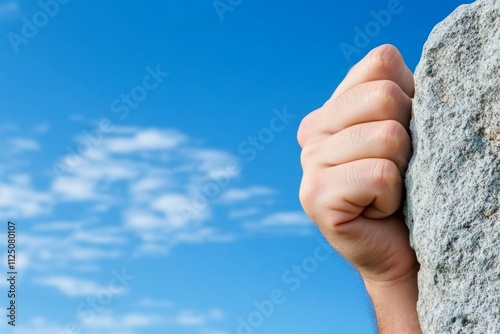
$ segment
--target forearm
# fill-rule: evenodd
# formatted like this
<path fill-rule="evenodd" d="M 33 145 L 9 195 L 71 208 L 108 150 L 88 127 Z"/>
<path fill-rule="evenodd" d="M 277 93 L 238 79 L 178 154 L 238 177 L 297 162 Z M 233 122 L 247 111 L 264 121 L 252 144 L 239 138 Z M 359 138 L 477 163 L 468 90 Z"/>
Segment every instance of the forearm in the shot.
<path fill-rule="evenodd" d="M 418 297 L 417 277 L 416 275 L 405 282 L 396 284 L 391 284 L 376 282 L 365 279 L 365 284 L 368 292 L 373 302 L 376 314 L 379 331 L 380 334 L 422 334 L 416 308 Z"/>

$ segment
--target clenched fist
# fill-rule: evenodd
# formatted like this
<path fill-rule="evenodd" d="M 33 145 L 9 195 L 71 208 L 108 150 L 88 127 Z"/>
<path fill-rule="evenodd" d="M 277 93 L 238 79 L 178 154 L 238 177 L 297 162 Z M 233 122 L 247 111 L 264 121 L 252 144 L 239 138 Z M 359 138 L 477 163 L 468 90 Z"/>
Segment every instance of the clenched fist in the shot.
<path fill-rule="evenodd" d="M 374 304 L 381 333 L 421 333 L 416 312 L 418 293 L 416 277 L 419 267 L 415 254 L 409 243 L 408 230 L 400 210 L 404 193 L 404 176 L 411 154 L 411 140 L 408 132 L 414 88 L 413 74 L 408 68 L 398 50 L 389 44 L 372 50 L 364 59 L 353 68 L 328 101 L 320 108 L 305 117 L 298 132 L 298 140 L 302 148 L 303 177 L 300 192 L 300 199 L 304 209 L 336 250 L 340 253 L 359 270 Z"/>

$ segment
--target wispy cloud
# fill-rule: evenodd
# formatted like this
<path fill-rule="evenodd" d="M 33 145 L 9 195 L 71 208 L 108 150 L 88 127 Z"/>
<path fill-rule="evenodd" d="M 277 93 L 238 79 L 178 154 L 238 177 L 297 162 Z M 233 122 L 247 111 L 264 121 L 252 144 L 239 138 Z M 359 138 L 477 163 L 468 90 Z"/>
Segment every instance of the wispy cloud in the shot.
<path fill-rule="evenodd" d="M 255 187 L 236 189 L 229 189 L 222 194 L 221 200 L 228 203 L 232 203 L 246 201 L 256 197 L 264 197 L 276 194 L 275 190 L 268 187 L 258 186 L 253 186 Z"/>
<path fill-rule="evenodd" d="M 212 309 L 205 313 L 201 313 L 190 310 L 185 310 L 181 311 L 176 315 L 169 318 L 169 322 L 171 322 L 181 326 L 193 327 L 206 326 L 209 322 L 214 321 L 218 321 L 224 319 L 224 311 L 217 309 Z"/>
<path fill-rule="evenodd" d="M 21 333 L 39 334 L 56 333 L 62 333 L 66 330 L 64 325 L 52 323 L 44 317 L 41 316 L 37 316 L 33 318 L 22 323 L 17 326 L 17 330 Z"/>
<path fill-rule="evenodd" d="M 149 298 L 146 298 L 141 300 L 138 304 L 138 306 L 142 308 L 155 309 L 162 309 L 171 308 L 175 306 L 175 303 L 171 302 L 172 301 L 161 300 L 157 300 Z"/>
<path fill-rule="evenodd" d="M 48 192 L 36 190 L 32 184 L 30 176 L 16 174 L 11 177 L 11 182 L 0 182 L 0 211 L 2 211 L 3 216 L 13 220 L 22 218 L 39 216 L 49 213 L 54 202 L 52 195 Z"/>
<path fill-rule="evenodd" d="M 173 130 L 130 128 L 117 128 L 115 133 L 87 152 L 78 166 L 69 170 L 63 177 L 52 176 L 41 182 L 32 180 L 30 167 L 11 169 L 0 175 L 0 208 L 5 214 L 32 222 L 18 236 L 23 242 L 23 255 L 18 264 L 25 274 L 36 270 L 36 279 L 28 283 L 51 289 L 65 297 L 80 298 L 97 295 L 108 288 L 95 278 L 94 271 L 101 271 L 106 260 L 116 260 L 128 255 L 166 255 L 177 245 L 232 242 L 239 238 L 237 229 L 228 229 L 216 219 L 216 211 L 227 211 L 226 217 L 236 206 L 247 206 L 256 199 L 275 196 L 276 192 L 265 186 L 231 188 L 218 194 L 211 202 L 198 202 L 200 196 L 228 164 L 239 159 L 225 151 L 200 146 L 199 142 Z M 142 333 L 155 326 L 192 329 L 201 334 L 228 334 L 219 328 L 225 314 L 217 309 L 202 311 L 187 309 L 178 310 L 172 302 L 144 300 L 139 304 L 139 313 L 101 313 L 90 323 L 81 322 L 82 330 L 88 333 Z M 60 332 L 65 327 L 41 317 L 37 317 L 19 329 L 24 332 L 35 333 Z M 26 142 L 17 140 L 16 155 L 30 162 L 31 151 L 41 147 L 37 139 L 25 138 Z M 196 208 L 186 220 L 182 207 Z M 228 181 L 231 186 L 238 175 L 234 173 Z M 10 133 L 12 139 L 22 138 Z"/>
<path fill-rule="evenodd" d="M 266 216 L 259 220 L 246 222 L 244 225 L 248 230 L 258 232 L 269 232 L 273 233 L 278 231 L 280 232 L 299 233 L 299 234 L 311 231 L 312 224 L 307 216 L 301 212 L 278 212 Z"/>
<path fill-rule="evenodd" d="M 135 334 L 144 333 L 150 327 L 164 324 L 164 317 L 159 315 L 154 315 L 142 313 L 135 313 L 117 314 L 109 312 L 105 312 L 92 317 L 92 321 L 82 321 L 77 324 L 72 324 L 73 326 L 77 325 L 78 331 L 88 334 L 100 334 L 104 333 L 111 334 Z M 19 333 L 41 334 L 54 333 L 62 333 L 67 332 L 68 327 L 64 324 L 58 324 L 53 321 L 42 316 L 38 316 L 18 326 Z"/>
<path fill-rule="evenodd" d="M 97 316 L 90 322 L 85 327 L 91 330 L 104 330 L 115 333 L 119 333 L 121 331 L 127 331 L 146 328 L 164 323 L 164 319 L 162 316 L 139 313 L 131 313 L 123 315 L 114 315 L 109 313 Z"/>
<path fill-rule="evenodd" d="M 116 136 L 105 141 L 106 150 L 113 153 L 119 153 L 123 154 L 140 152 L 168 150 L 175 148 L 186 139 L 183 135 L 176 131 L 169 130 L 147 129 L 134 132 L 132 136 Z"/>
<path fill-rule="evenodd" d="M 52 276 L 36 280 L 36 283 L 43 286 L 55 288 L 67 296 L 73 297 L 82 296 L 91 296 L 96 295 L 103 291 L 107 289 L 105 286 L 101 286 L 92 281 L 72 277 L 64 276 Z"/>
<path fill-rule="evenodd" d="M 239 157 L 228 152 L 205 146 L 199 141 L 174 129 L 123 127 L 116 126 L 112 132 L 95 138 L 93 145 L 88 140 L 84 146 L 85 134 L 75 138 L 75 144 L 67 143 L 78 153 L 78 147 L 87 147 L 84 153 L 69 157 L 78 164 L 67 166 L 64 175 L 41 173 L 44 181 L 33 182 L 29 165 L 13 172 L 14 168 L 0 175 L 0 208 L 5 215 L 14 219 L 33 219 L 33 228 L 23 231 L 25 243 L 25 266 L 43 273 L 59 268 L 72 268 L 68 274 L 98 270 L 101 260 L 120 258 L 124 256 L 159 256 L 169 254 L 174 247 L 184 244 L 223 243 L 233 242 L 249 232 L 273 233 L 277 230 L 289 233 L 303 234 L 309 227 L 308 219 L 302 213 L 279 211 L 273 206 L 279 193 L 270 187 L 263 185 L 241 185 L 239 170 L 228 173 L 228 166 L 238 165 Z M 0 140 L 17 142 L 17 155 L 30 163 L 30 150 L 41 148 L 40 139 L 16 136 L 16 129 L 0 137 Z M 62 283 L 70 281 L 52 277 L 51 281 L 43 281 L 68 294 Z M 40 130 L 47 130 L 45 125 L 40 125 Z M 57 161 L 67 163 L 61 156 Z M 224 217 L 226 223 L 221 223 L 220 217 Z M 82 217 L 92 217 L 85 222 Z"/>
<path fill-rule="evenodd" d="M 134 312 L 119 314 L 115 312 L 105 311 L 98 314 L 94 315 L 90 321 L 83 319 L 77 325 L 82 332 L 90 334 L 99 334 L 103 333 L 116 334 L 134 334 L 145 333 L 152 328 L 161 328 L 166 332 L 174 332 L 180 329 L 184 330 L 187 329 L 194 330 L 200 334 L 229 334 L 226 332 L 216 328 L 225 317 L 224 311 L 217 309 L 212 309 L 204 312 L 187 309 L 181 310 L 169 309 L 167 310 L 163 309 L 161 313 L 154 310 L 147 312 Z M 65 331 L 64 326 L 42 316 L 37 316 L 19 326 L 19 333 L 26 333 L 41 334 L 52 333 L 61 333 Z"/>
<path fill-rule="evenodd" d="M 125 236 L 125 232 L 120 229 L 109 227 L 97 227 L 87 223 L 77 222 L 59 222 L 35 225 L 33 231 L 19 233 L 18 237 L 23 243 L 23 251 L 18 262 L 18 268 L 25 272 L 33 270 L 39 273 L 30 277 L 39 276 L 49 272 L 59 272 L 63 269 L 70 272 L 96 270 L 101 265 L 100 261 L 120 258 L 124 253 L 124 245 L 130 241 Z M 6 243 L 2 240 L 1 244 Z"/>
<path fill-rule="evenodd" d="M 7 145 L 7 149 L 8 149 L 10 153 L 18 153 L 26 151 L 36 151 L 40 149 L 40 146 L 38 142 L 32 139 L 18 137 L 20 138 L 12 138 L 8 140 Z"/>
<path fill-rule="evenodd" d="M 262 209 L 257 207 L 247 207 L 249 208 L 237 209 L 233 209 L 229 211 L 229 217 L 232 219 L 237 219 L 244 218 L 250 216 L 254 216 L 262 212 Z"/>

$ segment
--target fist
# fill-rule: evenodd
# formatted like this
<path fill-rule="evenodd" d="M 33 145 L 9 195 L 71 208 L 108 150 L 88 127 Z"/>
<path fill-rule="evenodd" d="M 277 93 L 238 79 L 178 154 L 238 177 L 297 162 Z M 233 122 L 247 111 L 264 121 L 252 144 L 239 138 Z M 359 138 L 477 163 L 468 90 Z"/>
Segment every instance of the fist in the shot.
<path fill-rule="evenodd" d="M 414 88 L 413 74 L 408 68 L 398 50 L 389 44 L 372 50 L 364 59 L 353 68 L 326 103 L 303 119 L 298 132 L 298 141 L 302 148 L 301 161 L 303 169 L 303 176 L 300 191 L 300 200 L 305 211 L 316 224 L 334 248 L 357 268 L 365 280 L 390 283 L 404 280 L 415 275 L 419 266 L 414 253 L 409 244 L 408 230 L 400 210 L 404 192 L 404 177 L 411 154 L 411 141 L 408 131 Z"/>

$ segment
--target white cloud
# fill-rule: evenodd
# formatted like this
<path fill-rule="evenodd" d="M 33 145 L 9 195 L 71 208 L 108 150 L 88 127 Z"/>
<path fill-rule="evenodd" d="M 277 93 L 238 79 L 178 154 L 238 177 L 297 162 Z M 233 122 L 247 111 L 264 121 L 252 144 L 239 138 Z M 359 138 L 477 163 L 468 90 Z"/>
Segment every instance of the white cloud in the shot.
<path fill-rule="evenodd" d="M 187 226 L 194 221 L 198 221 L 207 219 L 209 215 L 205 207 L 199 210 L 191 209 L 193 206 L 192 200 L 188 196 L 180 194 L 166 194 L 156 199 L 152 202 L 150 207 L 154 210 L 163 214 L 165 227 L 169 229 L 172 228 L 182 228 Z"/>
<path fill-rule="evenodd" d="M 194 159 L 193 160 L 197 162 L 197 165 L 200 170 L 206 172 L 208 176 L 212 177 L 216 177 L 221 172 L 226 171 L 229 167 L 230 169 L 233 164 L 237 164 L 239 159 L 232 155 L 218 150 L 210 149 L 190 149 L 185 152 Z"/>
<path fill-rule="evenodd" d="M 131 240 L 125 237 L 125 230 L 106 227 L 94 227 L 86 223 L 77 221 L 73 223 L 69 222 L 58 222 L 42 224 L 35 224 L 33 231 L 19 233 L 18 238 L 22 243 L 22 251 L 19 256 L 18 267 L 26 273 L 32 270 L 37 271 L 37 275 L 56 272 L 63 270 L 70 272 L 74 270 L 81 271 L 97 270 L 101 264 L 101 260 L 114 260 L 123 256 L 125 249 L 123 245 Z M 5 244 L 3 240 L 0 244 Z"/>
<path fill-rule="evenodd" d="M 224 314 L 221 310 L 215 309 L 204 312 L 198 312 L 191 310 L 184 310 L 172 315 L 149 313 L 142 313 L 138 312 L 119 314 L 112 312 L 106 311 L 93 316 L 92 321 L 86 321 L 82 318 L 78 323 L 79 328 L 82 333 L 95 334 L 100 334 L 104 333 L 113 334 L 133 334 L 146 333 L 153 327 L 157 328 L 161 327 L 166 333 L 171 333 L 180 328 L 194 329 L 201 334 L 228 334 L 224 331 L 209 328 L 222 321 Z M 30 322 L 24 322 L 19 328 L 19 333 L 41 334 L 65 332 L 64 326 L 57 325 L 41 316 L 33 317 Z"/>
<path fill-rule="evenodd" d="M 135 257 L 142 257 L 146 255 L 149 256 L 163 256 L 168 255 L 172 247 L 171 245 L 166 245 L 159 241 L 153 242 L 155 241 L 147 240 L 147 239 L 142 241 L 144 242 L 138 246 L 133 255 Z"/>
<path fill-rule="evenodd" d="M 176 131 L 170 130 L 165 130 L 161 131 L 156 129 L 149 129 L 136 132 L 133 137 L 115 137 L 105 141 L 106 148 L 109 152 L 126 154 L 127 153 L 133 153 L 141 151 L 148 151 L 169 150 L 176 147 L 185 140 L 184 136 Z"/>
<path fill-rule="evenodd" d="M 264 232 L 274 232 L 278 231 L 302 234 L 308 232 L 312 226 L 309 218 L 303 212 L 277 212 L 269 215 L 257 221 L 246 222 L 244 225 L 248 230 Z"/>
<path fill-rule="evenodd" d="M 183 329 L 194 330 L 198 333 L 203 334 L 228 334 L 227 332 L 212 328 L 223 320 L 225 316 L 223 311 L 219 309 L 212 309 L 205 312 L 200 312 L 192 310 L 185 310 L 177 311 L 169 308 L 162 310 L 161 315 L 154 312 L 134 312 L 118 314 L 116 312 L 104 311 L 94 315 L 90 321 L 84 318 L 77 318 L 79 328 L 79 332 L 90 334 L 138 334 L 146 333 L 153 328 L 162 328 L 165 333 L 174 333 L 176 329 Z M 20 333 L 40 334 L 55 333 L 61 333 L 65 331 L 64 326 L 55 324 L 54 321 L 48 319 L 42 316 L 37 316 L 20 324 L 18 329 Z"/>
<path fill-rule="evenodd" d="M 85 222 L 79 221 L 55 221 L 53 222 L 36 224 L 33 228 L 34 231 L 42 232 L 47 231 L 53 232 L 60 231 L 73 231 L 82 228 L 85 224 Z"/>
<path fill-rule="evenodd" d="M 124 160 L 110 157 L 108 152 L 95 149 L 90 152 L 90 156 L 84 157 L 81 164 L 74 169 L 67 175 L 59 177 L 54 179 L 52 185 L 52 191 L 59 196 L 60 201 L 100 201 L 102 205 L 104 200 L 106 202 L 112 201 L 112 189 L 117 182 L 128 182 L 134 180 L 140 173 L 140 165 L 133 160 Z"/>
<path fill-rule="evenodd" d="M 39 285 L 51 287 L 57 289 L 65 295 L 72 297 L 93 296 L 108 290 L 106 287 L 99 285 L 92 281 L 76 278 L 65 276 L 51 276 L 45 278 L 36 280 L 35 283 Z"/>
<path fill-rule="evenodd" d="M 219 150 L 200 147 L 197 142 L 174 130 L 152 129 L 144 129 L 136 127 L 115 127 L 115 131 L 105 136 L 83 156 L 72 158 L 79 163 L 73 168 L 68 169 L 66 175 L 53 178 L 49 192 L 54 198 L 55 205 L 70 203 L 85 205 L 89 207 L 86 212 L 93 215 L 99 215 L 110 212 L 117 213 L 121 220 L 112 225 L 128 233 L 132 232 L 140 239 L 135 254 L 148 253 L 156 255 L 167 252 L 173 247 L 182 243 L 225 242 L 235 240 L 234 236 L 216 228 L 211 224 L 212 210 L 224 188 L 228 186 L 239 173 L 234 167 L 236 159 L 233 155 Z M 95 248 L 87 249 L 79 245 L 77 249 L 84 250 L 78 260 L 93 256 L 100 258 L 104 255 Z M 123 236 L 117 237 L 111 239 L 94 238 L 94 247 L 101 241 L 105 245 L 126 241 Z M 78 246 L 82 241 L 91 242 L 92 238 L 79 232 L 70 237 Z M 216 197 L 206 196 L 206 188 L 218 187 Z M 250 190 L 254 195 L 270 191 L 263 188 L 255 188 Z M 66 253 L 76 257 L 76 253 L 68 251 Z M 116 256 L 116 252 L 105 251 Z"/>
<path fill-rule="evenodd" d="M 26 138 L 11 138 L 8 142 L 8 147 L 7 145 L 8 150 L 12 153 L 18 153 L 26 151 L 36 151 L 40 149 L 40 144 L 36 141 L 32 139 Z"/>
<path fill-rule="evenodd" d="M 145 327 L 149 327 L 149 326 L 158 324 L 162 322 L 162 318 L 158 316 L 153 316 L 145 314 L 139 314 L 135 313 L 137 314 L 128 314 L 122 317 L 123 325 L 128 328 Z"/>
<path fill-rule="evenodd" d="M 191 206 L 191 200 L 187 196 L 179 194 L 168 194 L 160 197 L 151 203 L 151 208 L 157 211 L 162 213 L 168 223 L 168 227 L 177 228 L 181 228 L 186 226 L 190 223 L 182 210 L 183 207 Z M 206 216 L 206 210 L 196 210 L 195 216 L 190 219 L 196 218 L 198 220 L 203 220 Z"/>
<path fill-rule="evenodd" d="M 111 227 L 105 228 L 99 228 L 92 230 L 78 230 L 73 234 L 72 239 L 78 242 L 84 242 L 90 244 L 101 244 L 105 245 L 122 244 L 126 243 L 127 239 L 120 234 L 123 234 L 122 229 L 115 228 Z"/>
<path fill-rule="evenodd" d="M 122 253 L 121 251 L 112 251 L 100 248 L 95 247 L 73 246 L 69 246 L 67 252 L 67 254 L 62 258 L 65 259 L 69 258 L 76 261 L 92 261 L 104 259 L 114 259 L 119 258 Z"/>
<path fill-rule="evenodd" d="M 0 210 L 3 216 L 12 219 L 17 219 L 42 215 L 50 212 L 53 202 L 52 196 L 48 193 L 35 190 L 28 179 L 24 178 L 25 179 L 14 179 L 12 184 L 9 184 L 0 182 Z"/>
<path fill-rule="evenodd" d="M 229 189 L 225 191 L 221 198 L 222 201 L 230 203 L 246 201 L 252 198 L 256 197 L 273 195 L 277 192 L 275 190 L 267 187 L 259 187 L 255 186 L 250 188 L 240 189 Z"/>
<path fill-rule="evenodd" d="M 78 332 L 89 334 L 138 334 L 147 332 L 149 327 L 161 325 L 165 323 L 164 317 L 159 315 L 154 315 L 139 313 L 128 313 L 120 315 L 109 312 L 103 312 L 92 317 L 92 321 L 86 321 L 83 319 L 73 325 L 77 325 Z M 66 324 L 57 324 L 53 321 L 49 320 L 42 316 L 37 316 L 28 321 L 26 321 L 16 327 L 19 333 L 41 334 L 54 333 L 66 333 L 67 329 Z"/>
<path fill-rule="evenodd" d="M 97 200 L 99 197 L 94 188 L 94 184 L 83 179 L 71 177 L 62 177 L 55 180 L 53 184 L 52 189 L 55 193 L 59 195 L 62 200 L 67 201 Z"/>
<path fill-rule="evenodd" d="M 30 176 L 23 169 L 4 174 L 5 182 L 0 181 L 0 210 L 6 215 L 17 219 L 28 218 L 33 219 L 32 229 L 25 232 L 25 266 L 44 273 L 63 268 L 71 268 L 68 273 L 99 270 L 103 260 L 113 260 L 127 255 L 138 256 L 162 256 L 170 253 L 173 248 L 182 244 L 227 243 L 237 241 L 241 234 L 250 231 L 266 232 L 278 228 L 289 231 L 304 228 L 304 217 L 296 213 L 277 213 L 259 220 L 252 219 L 263 213 L 262 205 L 266 205 L 265 212 L 273 212 L 272 204 L 278 192 L 266 186 L 241 187 L 236 184 L 241 168 L 237 157 L 227 152 L 204 146 L 200 142 L 172 129 L 129 127 L 115 126 L 114 131 L 106 134 L 82 156 L 72 158 L 78 164 L 67 169 L 65 176 L 52 175 L 43 181 L 38 175 L 35 187 Z M 25 137 L 24 149 L 39 147 L 36 141 Z M 229 222 L 213 219 L 228 216 L 236 221 Z M 21 151 L 20 156 L 30 161 L 29 151 Z M 254 221 L 245 223 L 243 233 L 239 225 L 243 219 Z M 82 216 L 94 218 L 92 222 L 80 220 Z M 77 150 L 79 142 L 66 144 Z M 18 140 L 15 131 L 6 135 Z M 40 124 L 39 131 L 47 130 L 47 125 Z M 41 224 L 37 220 L 42 214 L 46 215 Z"/>
<path fill-rule="evenodd" d="M 206 322 L 206 318 L 202 315 L 197 315 L 193 313 L 187 312 L 183 312 L 173 319 L 173 321 L 177 324 L 184 326 L 197 326 L 204 325 Z"/>
<path fill-rule="evenodd" d="M 139 307 L 146 308 L 171 308 L 176 304 L 174 303 L 169 301 L 161 300 L 157 300 L 148 298 L 144 298 L 138 303 Z"/>
<path fill-rule="evenodd" d="M 198 312 L 191 310 L 185 310 L 181 311 L 176 315 L 169 318 L 170 322 L 174 323 L 181 326 L 192 327 L 201 327 L 206 325 L 211 322 L 223 320 L 225 316 L 223 311 L 219 309 L 212 309 L 207 312 L 203 313 Z"/>
<path fill-rule="evenodd" d="M 129 211 L 125 213 L 125 220 L 127 225 L 134 230 L 138 230 L 142 229 L 145 235 L 150 231 L 159 229 L 163 229 L 165 225 L 164 223 L 165 221 L 159 216 L 153 213 L 149 212 L 145 210 L 140 211 L 132 210 L 134 211 Z"/>
<path fill-rule="evenodd" d="M 15 327 L 19 333 L 41 334 L 54 333 L 63 333 L 66 331 L 65 326 L 57 324 L 51 323 L 45 318 L 41 316 L 37 316 L 28 321 L 24 321 Z"/>
<path fill-rule="evenodd" d="M 166 176 L 162 177 L 158 176 L 157 177 L 153 176 L 151 177 L 146 177 L 139 180 L 131 184 L 131 185 L 130 189 L 132 194 L 136 193 L 140 193 L 157 190 L 166 187 L 166 179 L 165 181 Z"/>
<path fill-rule="evenodd" d="M 92 321 L 87 323 L 85 327 L 92 330 L 93 329 L 107 330 L 115 332 L 138 329 L 139 328 L 145 328 L 153 326 L 160 324 L 164 322 L 163 317 L 155 315 L 144 314 L 138 313 L 133 313 L 117 316 L 109 313 L 96 316 Z"/>
<path fill-rule="evenodd" d="M 237 235 L 214 228 L 210 227 L 204 227 L 196 228 L 184 229 L 173 234 L 161 234 L 154 231 L 145 232 L 141 235 L 144 242 L 137 250 L 134 255 L 137 256 L 142 256 L 146 255 L 153 256 L 164 255 L 169 253 L 171 249 L 180 244 L 192 244 L 215 243 L 225 243 L 237 241 Z"/>
<path fill-rule="evenodd" d="M 196 229 L 190 231 L 186 231 L 179 233 L 175 236 L 175 241 L 178 243 L 193 243 L 191 244 L 210 242 L 231 242 L 236 240 L 238 238 L 234 234 L 207 227 Z"/>

